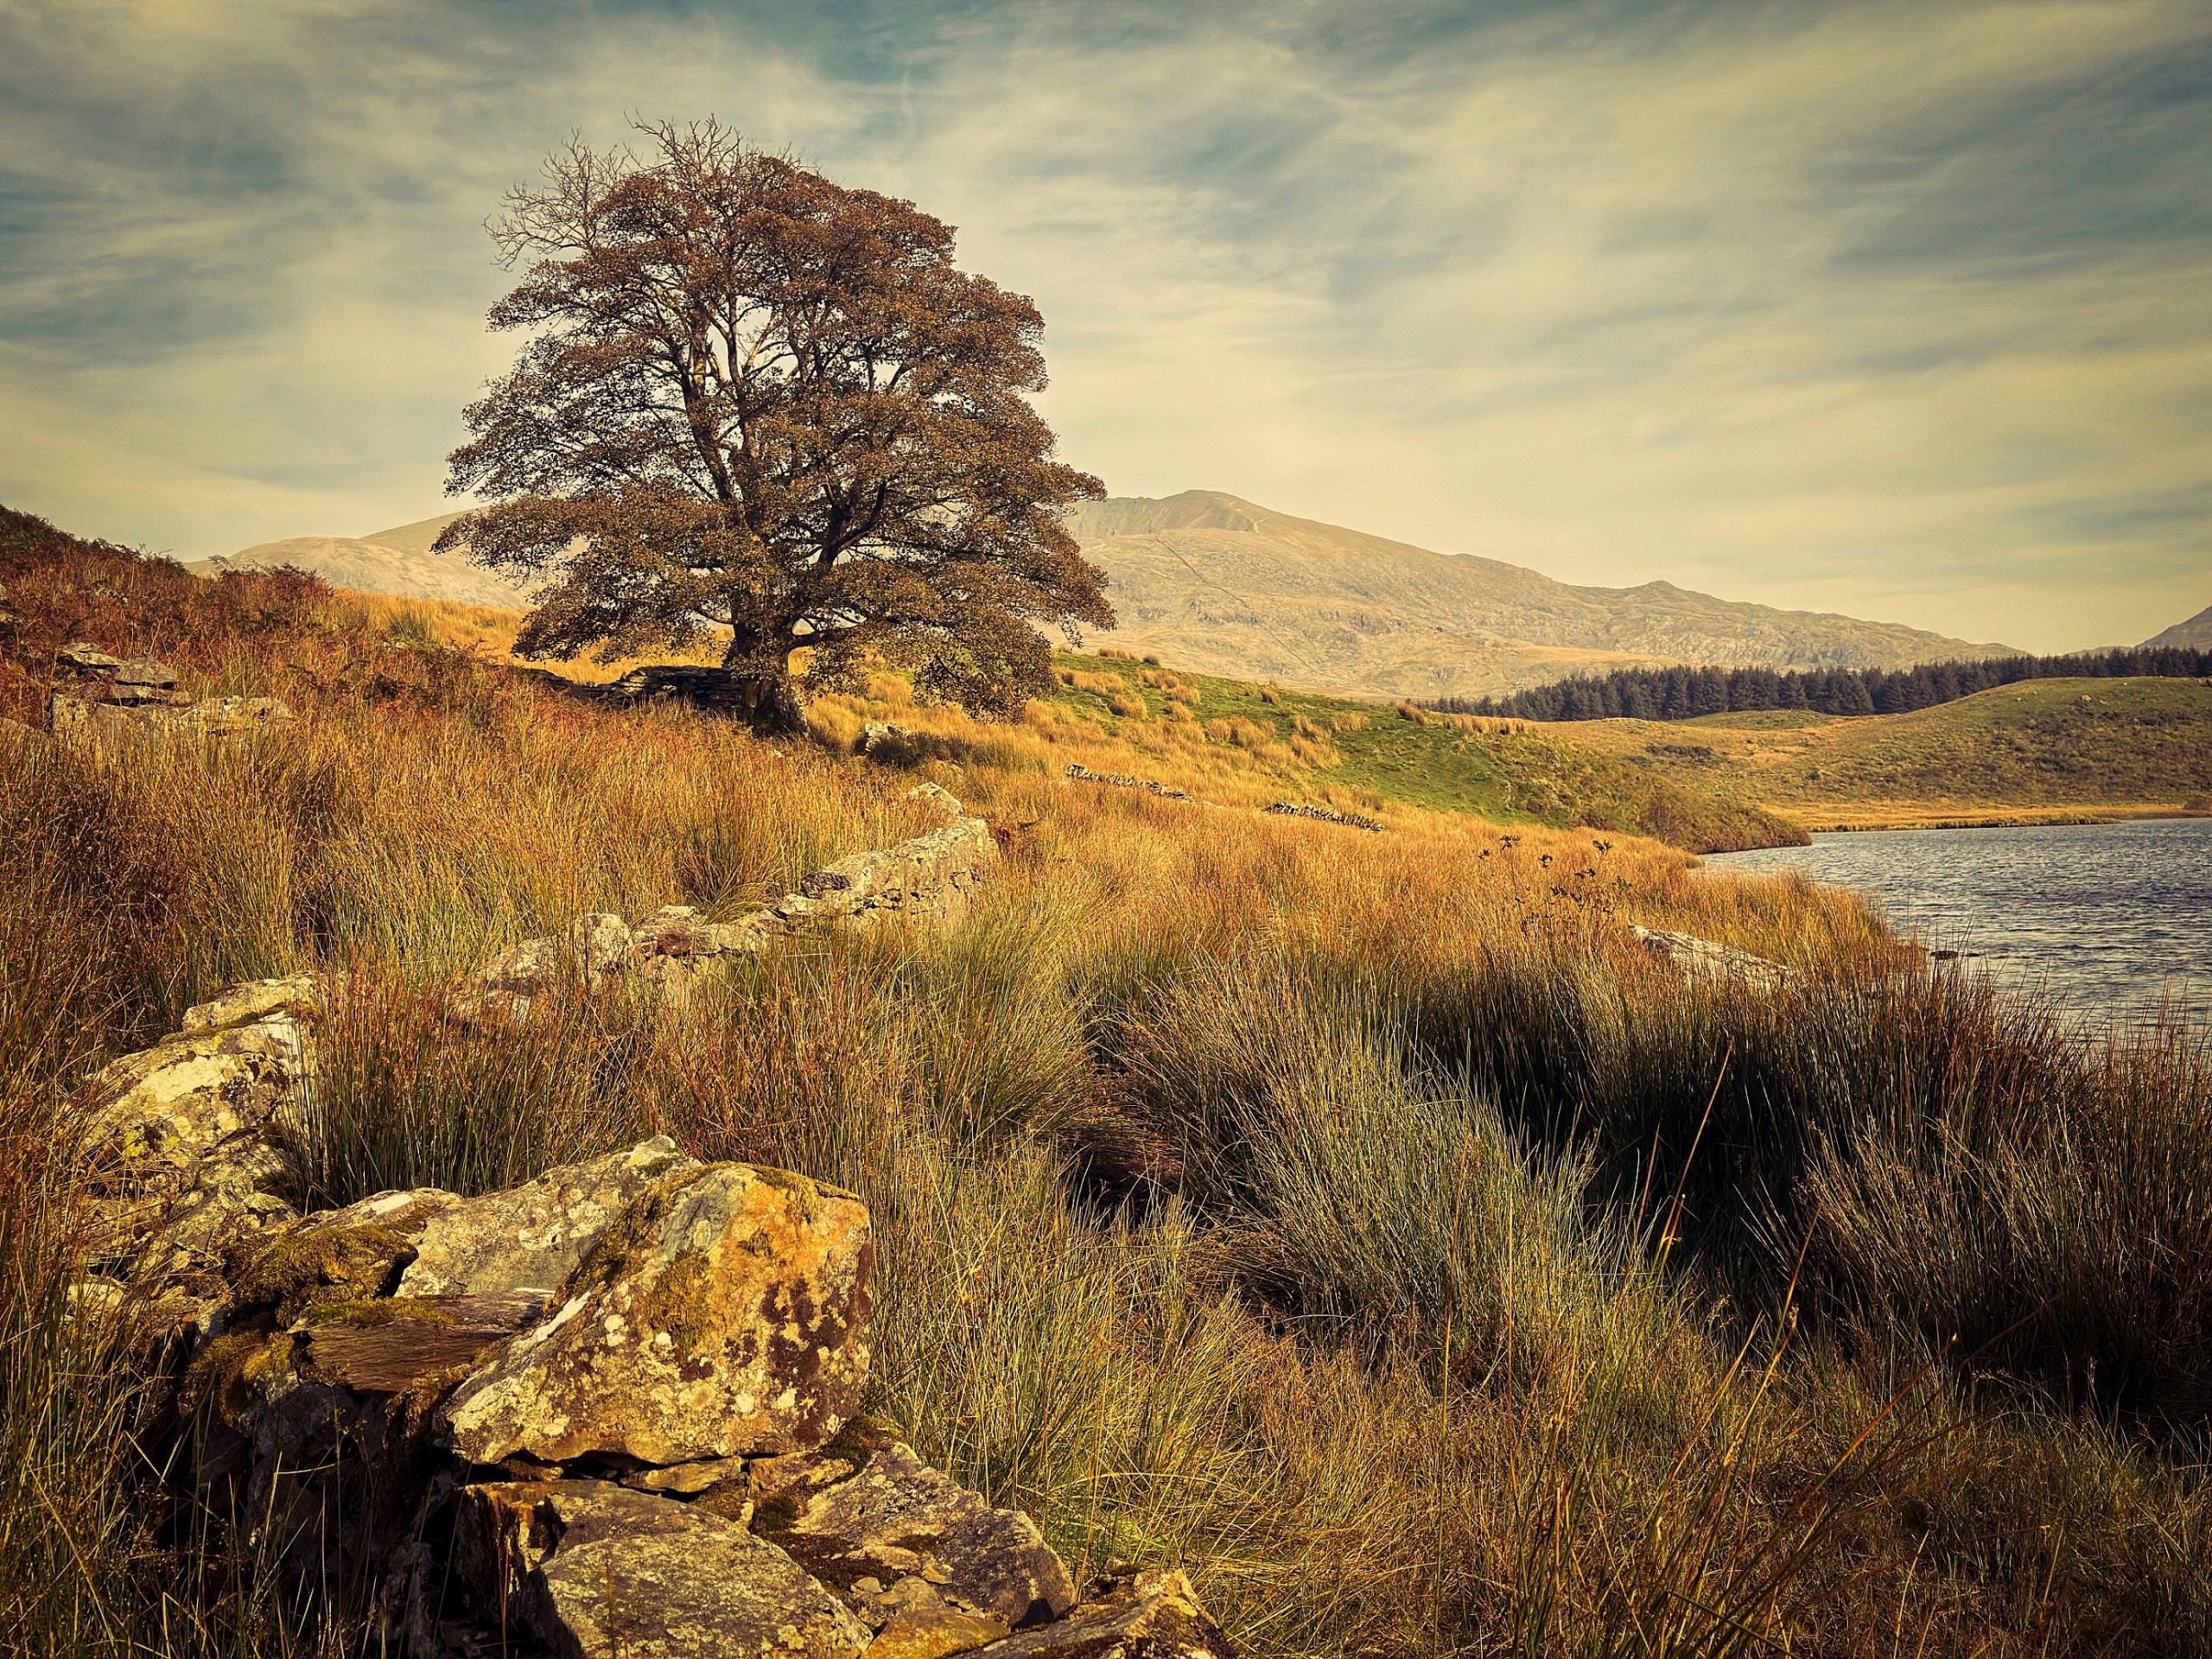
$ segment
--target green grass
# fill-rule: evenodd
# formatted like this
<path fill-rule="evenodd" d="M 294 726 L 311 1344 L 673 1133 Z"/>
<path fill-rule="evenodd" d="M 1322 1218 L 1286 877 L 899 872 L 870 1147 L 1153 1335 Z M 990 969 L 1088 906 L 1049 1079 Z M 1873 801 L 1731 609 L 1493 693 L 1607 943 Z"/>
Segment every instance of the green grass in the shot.
<path fill-rule="evenodd" d="M 1288 749 L 1304 726 L 1325 737 L 1335 757 L 1262 753 L 1258 763 L 1289 791 L 1344 796 L 1370 808 L 1395 804 L 1507 823 L 1572 825 L 1653 836 L 1700 852 L 1782 843 L 1800 838 L 1790 826 L 1751 806 L 1629 766 L 1546 731 L 1457 720 L 1399 705 L 1300 691 L 1179 671 L 1172 678 L 1198 693 L 1187 707 L 1195 722 L 1243 722 Z M 1173 705 L 1167 688 L 1143 683 L 1147 665 L 1122 658 L 1064 654 L 1057 660 L 1075 675 L 1111 677 L 1120 687 L 1113 693 L 1064 683 L 1052 700 L 1074 715 L 1141 742 L 1140 720 L 1116 713 L 1116 697 L 1142 702 L 1144 721 L 1166 722 Z"/>

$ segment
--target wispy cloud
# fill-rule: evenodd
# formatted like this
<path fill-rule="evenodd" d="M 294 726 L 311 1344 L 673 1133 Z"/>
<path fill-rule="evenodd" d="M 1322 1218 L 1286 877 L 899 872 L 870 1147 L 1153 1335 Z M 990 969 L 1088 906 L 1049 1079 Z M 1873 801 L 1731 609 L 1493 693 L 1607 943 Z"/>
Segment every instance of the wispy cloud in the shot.
<path fill-rule="evenodd" d="M 856 5 L 826 7 L 151 0 L 135 7 L 0 1 L 0 499 L 190 555 L 305 530 L 359 531 L 431 510 L 461 403 L 502 359 L 480 316 L 501 283 L 477 226 L 503 188 L 571 130 L 617 138 L 625 114 L 717 113 L 851 180 L 908 194 L 961 226 L 964 257 L 1043 303 L 1055 381 L 1047 400 L 1071 455 L 1126 493 L 1223 486 L 1283 508 L 1597 582 L 1669 578 L 1745 597 L 1856 611 L 2040 646 L 2140 637 L 2212 596 L 2212 22 L 2196 0 L 1884 5 Z"/>

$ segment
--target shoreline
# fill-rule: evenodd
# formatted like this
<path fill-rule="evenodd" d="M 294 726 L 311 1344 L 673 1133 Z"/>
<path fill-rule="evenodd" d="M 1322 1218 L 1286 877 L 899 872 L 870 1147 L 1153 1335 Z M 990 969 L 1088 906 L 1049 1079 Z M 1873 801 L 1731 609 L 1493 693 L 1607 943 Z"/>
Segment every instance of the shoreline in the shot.
<path fill-rule="evenodd" d="M 2212 810 L 2177 802 L 2125 804 L 2081 804 L 2038 807 L 1974 806 L 1929 806 L 1916 810 L 1904 803 L 1855 809 L 1840 806 L 1816 814 L 1795 807 L 1764 804 L 1766 810 L 1794 823 L 1809 835 L 1854 833 L 1888 830 L 2046 827 L 2212 817 Z"/>

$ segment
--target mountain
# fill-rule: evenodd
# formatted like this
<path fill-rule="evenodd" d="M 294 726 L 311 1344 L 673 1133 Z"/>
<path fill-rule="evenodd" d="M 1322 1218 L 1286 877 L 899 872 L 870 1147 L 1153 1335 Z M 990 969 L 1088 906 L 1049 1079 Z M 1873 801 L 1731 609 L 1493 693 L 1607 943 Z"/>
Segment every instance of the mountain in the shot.
<path fill-rule="evenodd" d="M 2170 627 L 2144 642 L 2145 646 L 2150 648 L 2170 647 L 2203 650 L 2212 649 L 2212 607 L 2209 607 L 2196 615 Z"/>
<path fill-rule="evenodd" d="M 429 547 L 438 532 L 458 514 L 448 514 L 353 537 L 302 536 L 257 544 L 228 556 L 195 562 L 187 568 L 205 575 L 217 575 L 226 569 L 253 569 L 290 566 L 318 575 L 334 586 L 372 593 L 451 601 L 508 609 L 525 607 L 530 601 L 523 588 L 456 555 L 433 555 Z"/>
<path fill-rule="evenodd" d="M 1192 491 L 1161 499 L 1116 498 L 1079 505 L 1069 521 L 1089 556 L 1105 569 L 1120 621 L 1109 642 L 1193 671 L 1335 691 L 1410 697 L 1483 695 L 1619 666 L 1694 663 L 1789 667 L 1885 667 L 2005 652 L 1892 624 L 1727 601 L 1659 581 L 1628 589 L 1571 586 L 1511 563 L 1471 556 L 1447 556 L 1355 531 L 1292 517 L 1219 492 Z M 193 567 L 205 570 L 292 563 L 347 588 L 513 607 L 529 602 L 516 585 L 456 557 L 428 551 L 451 514 L 352 538 L 302 537 L 267 543 Z"/>
<path fill-rule="evenodd" d="M 1618 665 L 1688 663 L 1797 667 L 1897 666 L 1938 658 L 1989 656 L 2004 651 L 1897 625 L 1727 601 L 1659 581 L 1628 589 L 1570 586 L 1517 565 L 1473 556 L 1449 556 L 1344 528 L 1297 518 L 1218 492 L 1192 491 L 1161 499 L 1113 499 L 1079 506 L 1071 522 L 1087 554 L 1108 571 L 1120 620 L 1113 643 L 1153 652 L 1180 668 L 1310 686 L 1414 697 L 1492 693 Z"/>

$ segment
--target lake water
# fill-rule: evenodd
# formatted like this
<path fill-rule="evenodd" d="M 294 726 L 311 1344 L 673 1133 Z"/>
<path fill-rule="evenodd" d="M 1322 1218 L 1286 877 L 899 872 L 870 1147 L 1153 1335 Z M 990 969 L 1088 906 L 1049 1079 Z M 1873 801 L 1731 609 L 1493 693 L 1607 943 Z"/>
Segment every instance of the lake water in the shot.
<path fill-rule="evenodd" d="M 1931 948 L 1980 953 L 1967 963 L 2007 982 L 2045 984 L 2084 1014 L 2140 1016 L 2169 995 L 2202 1020 L 2212 1020 L 2212 819 L 2198 818 L 2088 825 L 1856 832 L 1816 836 L 1812 845 L 1710 856 L 1712 866 L 1758 871 L 1802 870 L 1814 879 L 1849 887 L 1875 899 L 1897 929 Z"/>

